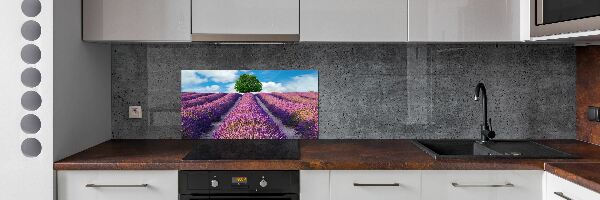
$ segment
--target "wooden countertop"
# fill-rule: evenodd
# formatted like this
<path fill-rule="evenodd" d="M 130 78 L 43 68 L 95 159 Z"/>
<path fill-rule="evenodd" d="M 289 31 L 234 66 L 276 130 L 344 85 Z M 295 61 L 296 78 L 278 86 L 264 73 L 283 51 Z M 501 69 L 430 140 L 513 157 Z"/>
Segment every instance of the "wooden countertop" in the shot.
<path fill-rule="evenodd" d="M 600 162 L 600 146 L 590 144 L 575 140 L 542 140 L 538 142 L 549 146 L 581 157 L 581 159 L 484 159 L 477 160 L 471 159 L 435 160 L 413 144 L 408 140 L 306 140 L 300 141 L 300 160 L 269 160 L 265 161 L 255 160 L 186 161 L 181 159 L 193 148 L 194 140 L 110 140 L 54 163 L 54 170 L 304 170 L 308 169 L 319 170 L 394 170 L 480 170 L 511 169 L 540 170 L 544 169 L 544 163 L 553 162 Z"/>
<path fill-rule="evenodd" d="M 194 147 L 194 140 L 110 140 L 54 163 L 54 170 L 541 170 L 545 170 L 600 193 L 600 174 L 596 172 L 600 165 L 600 146 L 574 140 L 538 140 L 537 142 L 567 152 L 579 157 L 579 159 L 468 159 L 436 160 L 411 143 L 410 140 L 306 140 L 300 141 L 300 160 L 273 160 L 267 161 L 251 160 L 185 161 L 181 159 Z"/>

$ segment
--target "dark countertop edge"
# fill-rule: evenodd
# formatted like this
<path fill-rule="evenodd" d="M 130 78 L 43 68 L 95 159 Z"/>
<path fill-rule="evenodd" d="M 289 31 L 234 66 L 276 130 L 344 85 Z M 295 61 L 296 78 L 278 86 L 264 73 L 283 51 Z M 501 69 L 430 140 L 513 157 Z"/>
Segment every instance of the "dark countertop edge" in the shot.
<path fill-rule="evenodd" d="M 296 161 L 298 162 L 282 161 L 286 164 L 278 164 L 279 161 L 259 161 L 250 165 L 246 165 L 249 161 L 206 161 L 204 162 L 188 162 L 184 163 L 178 162 L 166 162 L 162 163 L 156 162 L 147 162 L 99 163 L 54 163 L 54 170 L 60 171 L 61 170 L 544 170 L 543 163 L 538 164 L 514 163 L 489 163 L 462 161 L 463 162 L 444 162 L 440 161 L 433 163 L 424 162 L 422 163 L 400 163 L 378 162 L 337 162 L 333 163 L 327 162 L 310 162 Z"/>
<path fill-rule="evenodd" d="M 587 179 L 579 173 L 573 172 L 569 170 L 564 169 L 555 165 L 568 164 L 576 165 L 585 164 L 591 164 L 596 165 L 600 168 L 600 162 L 586 162 L 588 163 L 582 162 L 553 162 L 549 163 L 545 163 L 544 167 L 544 171 L 546 171 L 566 180 L 586 188 L 596 192 L 600 193 L 600 182 L 595 182 L 597 181 Z"/>

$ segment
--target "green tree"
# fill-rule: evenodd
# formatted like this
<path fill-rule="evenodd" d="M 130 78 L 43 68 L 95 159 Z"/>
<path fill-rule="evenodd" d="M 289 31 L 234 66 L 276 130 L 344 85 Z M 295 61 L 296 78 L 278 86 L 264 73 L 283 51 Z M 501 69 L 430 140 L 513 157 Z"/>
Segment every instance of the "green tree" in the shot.
<path fill-rule="evenodd" d="M 262 83 L 258 80 L 256 76 L 248 74 L 242 74 L 237 80 L 235 84 L 235 90 L 241 93 L 256 92 L 260 92 L 262 89 Z"/>

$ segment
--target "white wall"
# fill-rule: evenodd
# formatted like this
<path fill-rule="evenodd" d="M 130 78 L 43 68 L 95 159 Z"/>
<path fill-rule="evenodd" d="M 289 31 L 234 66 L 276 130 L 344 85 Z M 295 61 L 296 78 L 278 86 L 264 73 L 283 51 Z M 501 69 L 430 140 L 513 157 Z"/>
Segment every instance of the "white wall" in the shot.
<path fill-rule="evenodd" d="M 81 0 L 55 0 L 54 25 L 54 101 L 54 160 L 59 160 L 63 158 L 110 139 L 112 137 L 111 130 L 111 82 L 110 48 L 109 44 L 85 43 L 81 41 Z"/>
<path fill-rule="evenodd" d="M 42 6 L 41 13 L 35 17 L 26 17 L 21 11 L 21 0 L 2 1 L 0 8 L 0 115 L 0 200 L 28 200 L 37 199 L 42 200 L 53 199 L 53 171 L 52 167 L 53 159 L 53 125 L 52 121 L 53 101 L 53 91 L 52 72 L 53 54 L 52 50 L 53 40 L 53 23 L 52 19 L 53 9 L 52 1 L 41 1 Z M 41 37 L 34 41 L 27 41 L 20 35 L 21 25 L 28 20 L 36 20 L 41 26 Z M 28 67 L 35 67 L 41 72 L 42 76 L 41 84 L 33 88 L 27 88 L 21 82 L 20 77 L 23 70 Z M 34 64 L 27 64 L 21 60 L 20 53 L 22 47 L 27 44 L 33 44 L 38 46 L 42 52 L 40 61 Z M 35 91 L 42 97 L 41 106 L 34 111 L 26 111 L 21 105 L 20 99 L 23 93 L 30 90 Z M 36 134 L 26 134 L 21 130 L 20 125 L 21 118 L 27 114 L 35 114 L 40 118 L 41 128 Z M 25 157 L 21 151 L 21 143 L 27 138 L 34 138 L 40 141 L 42 148 L 41 153 L 36 157 Z"/>

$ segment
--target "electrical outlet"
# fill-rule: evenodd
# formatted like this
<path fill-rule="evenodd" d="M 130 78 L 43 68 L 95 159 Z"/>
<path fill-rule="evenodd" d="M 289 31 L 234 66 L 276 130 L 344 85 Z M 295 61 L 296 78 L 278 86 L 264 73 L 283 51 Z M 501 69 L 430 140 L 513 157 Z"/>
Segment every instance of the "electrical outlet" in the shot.
<path fill-rule="evenodd" d="M 129 118 L 136 119 L 142 118 L 142 107 L 140 106 L 129 106 Z"/>

